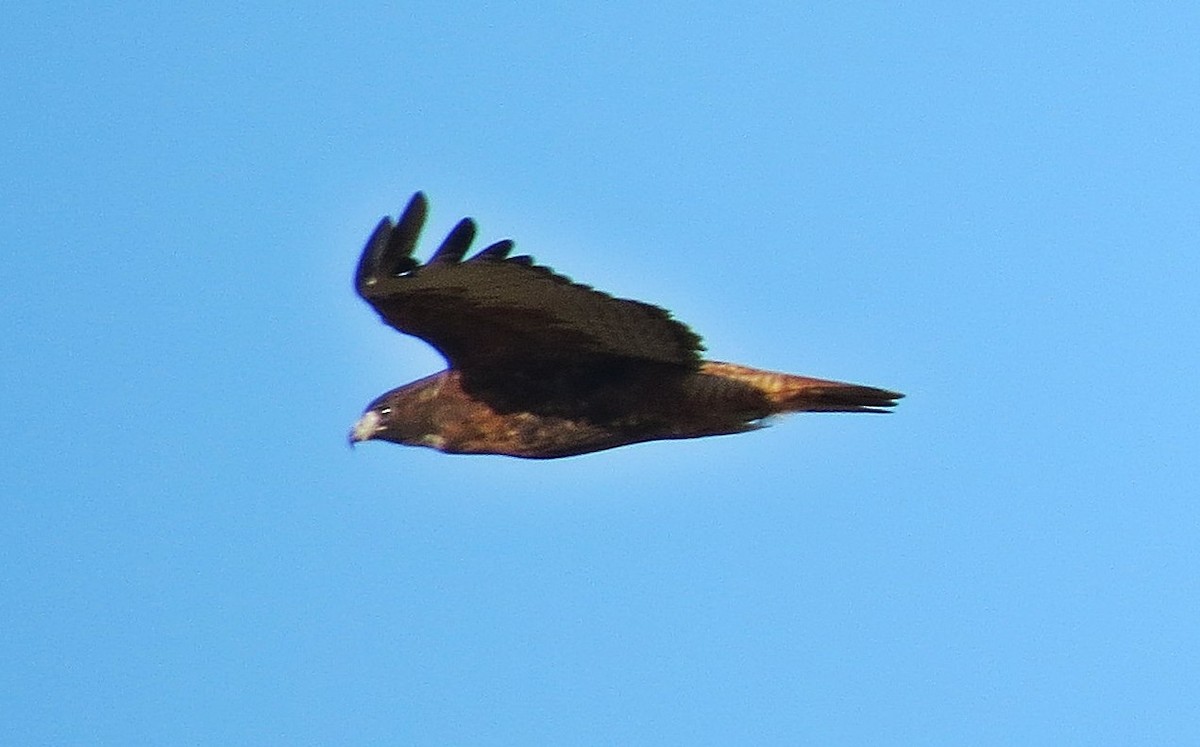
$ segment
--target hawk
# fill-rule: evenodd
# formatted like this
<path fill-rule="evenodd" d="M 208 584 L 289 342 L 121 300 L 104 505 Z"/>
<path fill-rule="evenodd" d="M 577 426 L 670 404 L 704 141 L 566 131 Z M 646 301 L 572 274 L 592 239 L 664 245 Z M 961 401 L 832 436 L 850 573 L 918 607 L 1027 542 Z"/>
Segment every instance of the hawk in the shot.
<path fill-rule="evenodd" d="M 664 309 L 639 301 L 617 298 L 568 279 L 524 255 L 509 256 L 515 243 L 502 239 L 464 260 L 477 231 L 470 217 L 459 222 L 425 264 L 411 256 L 429 208 L 425 195 L 417 192 L 396 222 L 384 217 L 367 241 L 355 274 L 355 290 L 393 329 L 425 340 L 446 358 L 448 369 L 390 391 L 371 402 L 350 433 L 350 442 L 381 440 L 463 454 L 495 454 L 536 459 L 568 457 L 646 441 L 736 434 L 760 428 L 769 415 L 791 412 L 886 412 L 904 395 L 884 389 L 756 369 L 736 364 L 701 359 L 701 339 Z"/>

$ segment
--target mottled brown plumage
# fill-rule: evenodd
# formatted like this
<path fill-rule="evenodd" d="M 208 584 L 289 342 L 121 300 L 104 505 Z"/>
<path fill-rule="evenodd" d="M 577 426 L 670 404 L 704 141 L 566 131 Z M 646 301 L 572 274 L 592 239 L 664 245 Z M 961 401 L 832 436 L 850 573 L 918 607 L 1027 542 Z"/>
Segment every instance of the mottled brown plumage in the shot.
<path fill-rule="evenodd" d="M 424 194 L 415 194 L 397 222 L 383 218 L 368 241 L 354 277 L 357 292 L 396 330 L 425 339 L 447 359 L 449 369 L 388 392 L 371 403 L 350 434 L 351 442 L 378 439 L 458 453 L 489 453 L 531 458 L 566 457 L 644 441 L 741 433 L 759 427 L 763 418 L 783 411 L 886 412 L 902 394 L 882 389 L 766 371 L 701 359 L 701 338 L 658 306 L 611 296 L 563 277 L 523 256 L 509 256 L 514 242 L 500 240 L 464 261 L 477 229 L 469 218 L 459 222 L 425 265 L 411 257 L 428 210 Z"/>

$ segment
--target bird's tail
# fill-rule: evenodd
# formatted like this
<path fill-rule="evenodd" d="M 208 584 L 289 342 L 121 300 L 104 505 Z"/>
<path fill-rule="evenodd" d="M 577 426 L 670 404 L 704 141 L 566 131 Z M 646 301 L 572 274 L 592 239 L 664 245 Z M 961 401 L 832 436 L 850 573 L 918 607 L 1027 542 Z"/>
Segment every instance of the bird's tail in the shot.
<path fill-rule="evenodd" d="M 762 370 L 725 362 L 707 361 L 702 364 L 702 372 L 742 382 L 760 390 L 775 407 L 777 412 L 864 412 L 887 413 L 904 394 L 878 388 Z"/>

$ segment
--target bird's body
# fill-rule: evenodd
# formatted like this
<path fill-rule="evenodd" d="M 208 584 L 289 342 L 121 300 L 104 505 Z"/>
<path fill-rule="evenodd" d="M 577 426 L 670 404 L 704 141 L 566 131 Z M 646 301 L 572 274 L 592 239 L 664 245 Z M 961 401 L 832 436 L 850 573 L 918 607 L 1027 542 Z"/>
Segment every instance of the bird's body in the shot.
<path fill-rule="evenodd" d="M 429 447 L 451 453 L 500 454 L 528 458 L 566 457 L 645 441 L 731 434 L 755 429 L 771 414 L 800 411 L 885 412 L 902 394 L 876 388 L 773 372 L 699 358 L 700 338 L 660 308 L 632 300 L 618 299 L 572 282 L 532 263 L 530 257 L 507 257 L 513 242 L 498 242 L 468 260 L 461 260 L 474 234 L 473 222 L 462 220 L 427 264 L 421 265 L 410 257 L 426 211 L 424 196 L 417 193 L 396 225 L 385 218 L 368 243 L 355 278 L 357 290 L 394 328 L 426 339 L 448 358 L 450 369 L 388 392 L 371 403 L 351 434 L 351 442 L 375 439 Z"/>

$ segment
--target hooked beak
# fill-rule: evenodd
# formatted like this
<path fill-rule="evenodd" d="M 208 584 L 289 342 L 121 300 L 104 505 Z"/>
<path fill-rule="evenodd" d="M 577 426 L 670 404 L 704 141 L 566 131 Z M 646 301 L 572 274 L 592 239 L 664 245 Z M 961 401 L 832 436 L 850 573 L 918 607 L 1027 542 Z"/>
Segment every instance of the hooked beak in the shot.
<path fill-rule="evenodd" d="M 348 442 L 351 448 L 357 443 L 363 441 L 370 440 L 378 430 L 381 418 L 378 412 L 372 411 L 368 411 L 355 423 L 349 434 Z"/>

